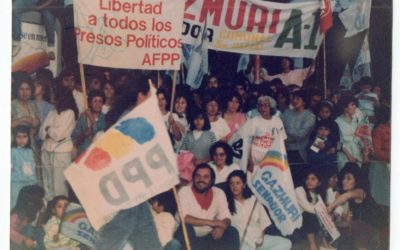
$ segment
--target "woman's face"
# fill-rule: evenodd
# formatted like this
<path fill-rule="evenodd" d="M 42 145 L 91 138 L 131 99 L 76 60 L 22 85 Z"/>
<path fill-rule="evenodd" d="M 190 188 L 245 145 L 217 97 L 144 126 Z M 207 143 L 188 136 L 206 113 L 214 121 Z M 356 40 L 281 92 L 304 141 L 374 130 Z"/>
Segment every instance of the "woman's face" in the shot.
<path fill-rule="evenodd" d="M 328 187 L 329 187 L 333 188 L 337 186 L 338 179 L 336 174 L 332 176 L 328 179 Z"/>
<path fill-rule="evenodd" d="M 196 130 L 203 130 L 204 125 L 205 121 L 203 117 L 201 116 L 197 116 L 194 121 L 194 123 Z"/>
<path fill-rule="evenodd" d="M 312 191 L 313 190 L 314 190 L 321 184 L 317 176 L 313 174 L 309 174 L 306 179 L 306 185 L 307 189 Z"/>
<path fill-rule="evenodd" d="M 32 90 L 29 84 L 27 83 L 23 83 L 19 86 L 18 91 L 18 93 L 19 99 L 23 101 L 27 101 L 31 98 L 32 92 Z"/>
<path fill-rule="evenodd" d="M 158 102 L 159 107 L 161 111 L 166 111 L 167 102 L 164 94 L 163 93 L 159 93 L 157 96 Z"/>
<path fill-rule="evenodd" d="M 99 96 L 96 96 L 92 98 L 90 104 L 89 104 L 93 112 L 98 113 L 100 113 L 102 111 L 102 107 L 104 103 L 103 97 Z"/>
<path fill-rule="evenodd" d="M 107 100 L 108 99 L 113 98 L 115 94 L 115 88 L 111 85 L 107 83 L 104 85 L 103 92 L 104 90 L 104 94 Z"/>
<path fill-rule="evenodd" d="M 344 110 L 344 112 L 350 115 L 354 115 L 356 111 L 357 106 L 356 105 L 354 102 L 351 102 L 351 104 L 350 102 Z"/>
<path fill-rule="evenodd" d="M 263 118 L 267 118 L 267 117 L 271 116 L 271 109 L 269 101 L 262 101 L 264 102 L 259 102 L 257 105 L 259 113 L 260 113 Z"/>
<path fill-rule="evenodd" d="M 215 164 L 219 167 L 222 167 L 226 166 L 226 161 L 227 157 L 226 153 L 222 147 L 217 147 L 213 155 L 213 159 Z"/>
<path fill-rule="evenodd" d="M 235 97 L 232 98 L 232 99 L 228 101 L 228 105 L 227 107 L 228 111 L 233 112 L 237 112 L 239 108 L 240 103 L 239 100 Z"/>
<path fill-rule="evenodd" d="M 179 98 L 175 101 L 175 109 L 178 114 L 184 114 L 186 112 L 187 106 L 187 102 L 185 98 L 181 97 Z"/>
<path fill-rule="evenodd" d="M 212 101 L 208 102 L 206 106 L 207 114 L 207 115 L 212 116 L 214 116 L 218 114 L 218 103 L 215 101 Z"/>
<path fill-rule="evenodd" d="M 356 181 L 353 174 L 349 173 L 346 173 L 344 176 L 342 183 L 343 189 L 345 191 L 349 191 L 354 189 L 355 187 Z"/>
<path fill-rule="evenodd" d="M 305 107 L 305 103 L 303 99 L 302 98 L 298 96 L 294 96 L 292 102 L 292 104 L 293 108 L 297 110 Z"/>
<path fill-rule="evenodd" d="M 234 197 L 235 196 L 241 196 L 245 187 L 245 185 L 240 177 L 236 176 L 235 176 L 231 178 L 230 177 L 229 183 L 229 187 Z"/>
<path fill-rule="evenodd" d="M 42 85 L 36 82 L 35 83 L 35 91 L 34 95 L 37 96 L 43 96 L 45 94 L 44 89 Z"/>

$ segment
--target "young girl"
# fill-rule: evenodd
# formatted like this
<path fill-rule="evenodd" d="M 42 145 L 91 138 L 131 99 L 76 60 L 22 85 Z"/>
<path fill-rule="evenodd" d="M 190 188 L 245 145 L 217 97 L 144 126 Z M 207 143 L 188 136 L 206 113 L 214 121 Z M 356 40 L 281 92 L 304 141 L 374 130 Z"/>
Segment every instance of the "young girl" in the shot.
<path fill-rule="evenodd" d="M 270 219 L 267 214 L 263 206 L 258 201 L 256 205 L 250 221 L 248 225 L 247 222 L 256 201 L 256 199 L 251 193 L 246 184 L 246 174 L 240 170 L 236 170 L 228 175 L 227 182 L 230 187 L 226 189 L 226 193 L 230 211 L 232 215 L 231 220 L 232 226 L 238 230 L 241 239 L 242 239 L 246 226 L 247 226 L 247 232 L 242 245 L 241 250 L 273 250 L 271 249 L 287 250 L 291 249 L 291 241 L 282 237 L 265 234 L 265 230 L 271 223 Z"/>
<path fill-rule="evenodd" d="M 168 119 L 167 126 L 169 130 L 173 136 L 175 148 L 177 152 L 180 147 L 183 139 L 189 129 L 189 125 L 187 120 L 188 108 L 190 105 L 188 104 L 189 100 L 187 96 L 182 93 L 177 93 L 175 100 L 173 112 L 169 114 Z"/>
<path fill-rule="evenodd" d="M 48 202 L 45 216 L 44 221 L 44 229 L 45 233 L 44 240 L 44 244 L 47 250 L 56 249 L 68 249 L 70 250 L 79 249 L 79 245 L 80 243 L 60 233 L 60 225 L 62 221 L 62 217 L 69 203 L 68 198 L 63 195 L 54 197 L 51 201 Z"/>
<path fill-rule="evenodd" d="M 327 168 L 336 168 L 336 146 L 332 140 L 330 136 L 332 132 L 331 124 L 328 120 L 323 120 L 318 123 L 315 129 L 315 136 L 310 137 L 310 145 L 307 150 L 307 154 L 308 162 L 311 166 L 315 168 L 319 168 L 322 174 Z"/>
<path fill-rule="evenodd" d="M 20 125 L 13 130 L 13 140 L 11 152 L 11 208 L 15 206 L 19 191 L 25 186 L 37 184 L 36 165 L 33 152 L 30 146 L 30 129 L 28 126 Z"/>
<path fill-rule="evenodd" d="M 295 191 L 297 199 L 299 203 L 300 207 L 303 211 L 303 226 L 302 228 L 307 235 L 310 250 L 317 250 L 318 248 L 316 240 L 316 234 L 320 228 L 318 220 L 315 214 L 314 205 L 318 200 L 318 196 L 319 194 L 324 201 L 325 199 L 325 190 L 322 184 L 322 178 L 319 173 L 314 169 L 310 169 L 307 174 L 304 181 L 302 186 L 297 187 Z"/>
<path fill-rule="evenodd" d="M 190 118 L 190 133 L 186 134 L 181 145 L 180 150 L 187 150 L 193 153 L 194 157 L 194 164 L 196 165 L 210 161 L 209 149 L 216 141 L 215 134 L 210 130 L 211 126 L 207 116 L 205 112 L 201 110 L 196 110 L 198 111 L 193 112 L 193 117 Z"/>

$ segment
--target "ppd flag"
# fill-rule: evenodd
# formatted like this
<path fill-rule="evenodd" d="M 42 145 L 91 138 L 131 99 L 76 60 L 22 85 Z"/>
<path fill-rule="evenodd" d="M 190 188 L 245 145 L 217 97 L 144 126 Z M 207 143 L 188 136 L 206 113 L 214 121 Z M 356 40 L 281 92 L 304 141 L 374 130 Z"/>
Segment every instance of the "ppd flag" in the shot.
<path fill-rule="evenodd" d="M 119 210 L 133 207 L 147 200 L 155 195 L 171 188 L 179 182 L 175 156 L 158 105 L 156 97 L 153 92 L 150 97 L 143 103 L 124 116 L 84 152 L 64 173 L 84 208 L 93 227 L 97 229 L 110 220 Z"/>
<path fill-rule="evenodd" d="M 98 237 L 97 231 L 92 227 L 82 206 L 78 204 L 74 203 L 70 203 L 67 208 L 63 216 L 61 227 L 61 233 L 77 241 L 90 247 L 94 248 L 96 242 Z"/>
<path fill-rule="evenodd" d="M 252 179 L 249 186 L 259 201 L 263 203 L 268 209 L 271 217 L 283 235 L 291 235 L 295 229 L 302 227 L 302 218 L 301 211 L 297 202 L 290 170 L 287 158 L 286 151 L 283 140 L 278 138 L 274 140 L 274 141 L 271 147 L 266 154 L 264 159 L 257 165 L 255 166 Z"/>

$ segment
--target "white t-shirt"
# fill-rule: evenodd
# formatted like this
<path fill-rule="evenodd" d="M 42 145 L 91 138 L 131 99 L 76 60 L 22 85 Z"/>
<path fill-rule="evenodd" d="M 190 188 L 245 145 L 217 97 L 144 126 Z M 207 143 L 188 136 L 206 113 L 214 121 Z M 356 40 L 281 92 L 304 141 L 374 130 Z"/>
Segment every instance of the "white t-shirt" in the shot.
<path fill-rule="evenodd" d="M 166 212 L 156 213 L 152 208 L 151 210 L 155 224 L 159 238 L 160 241 L 162 246 L 165 247 L 166 244 L 173 239 L 173 235 L 176 229 L 177 225 L 177 224 L 174 218 L 170 213 Z"/>
<path fill-rule="evenodd" d="M 230 129 L 225 119 L 222 119 L 221 117 L 217 117 L 219 118 L 214 122 L 210 122 L 211 126 L 211 131 L 214 132 L 217 141 L 218 141 L 225 137 L 230 133 Z"/>
<path fill-rule="evenodd" d="M 210 207 L 206 210 L 202 209 L 198 203 L 193 193 L 191 186 L 182 187 L 178 193 L 179 201 L 181 205 L 182 211 L 182 216 L 184 217 L 188 215 L 201 219 L 212 220 L 216 220 L 230 219 L 231 217 L 228 207 L 227 199 L 224 192 L 220 189 L 216 187 L 212 187 L 213 197 Z M 193 226 L 194 230 L 197 237 L 201 237 L 205 236 L 211 232 L 214 228 L 207 226 Z"/>
<path fill-rule="evenodd" d="M 251 220 L 249 224 L 245 238 L 245 242 L 254 247 L 258 243 L 262 241 L 264 234 L 263 232 L 271 223 L 270 219 L 261 203 L 257 202 L 256 206 L 252 215 Z M 233 227 L 234 227 L 238 230 L 241 240 L 242 237 L 256 199 L 254 195 L 249 198 L 245 200 L 243 204 L 235 200 L 235 204 L 236 212 L 232 217 L 231 222 Z"/>
<path fill-rule="evenodd" d="M 228 175 L 232 172 L 236 170 L 241 170 L 241 168 L 236 163 L 232 163 L 231 165 L 223 167 L 220 171 L 214 163 L 215 162 L 210 162 L 208 163 L 214 171 L 216 175 L 215 185 L 216 184 L 226 182 Z"/>
<path fill-rule="evenodd" d="M 80 114 L 81 114 L 85 111 L 84 102 L 84 97 L 82 93 L 83 92 L 78 91 L 74 89 L 72 92 L 73 96 L 77 106 L 79 113 Z"/>
<path fill-rule="evenodd" d="M 287 138 L 286 133 L 282 121 L 278 116 L 274 116 L 269 120 L 265 119 L 260 116 L 257 116 L 248 121 L 249 122 L 245 126 L 250 130 L 249 135 L 252 136 L 251 153 L 252 160 L 254 164 L 259 163 L 265 156 L 265 155 L 271 147 L 274 140 L 277 139 L 285 140 Z"/>

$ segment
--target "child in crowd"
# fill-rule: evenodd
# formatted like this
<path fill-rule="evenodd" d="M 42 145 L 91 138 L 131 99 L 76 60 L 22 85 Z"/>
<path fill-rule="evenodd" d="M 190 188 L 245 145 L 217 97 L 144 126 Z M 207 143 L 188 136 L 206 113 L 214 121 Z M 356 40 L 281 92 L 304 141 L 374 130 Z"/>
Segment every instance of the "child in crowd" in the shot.
<path fill-rule="evenodd" d="M 190 127 L 190 132 L 186 134 L 181 145 L 180 150 L 186 150 L 191 151 L 194 155 L 194 164 L 197 165 L 201 163 L 208 162 L 211 160 L 209 153 L 210 147 L 216 142 L 216 138 L 214 133 L 210 130 L 211 128 L 208 118 L 207 114 L 202 110 L 198 110 L 193 112 L 193 116 L 189 119 Z"/>
<path fill-rule="evenodd" d="M 175 200 L 171 192 L 164 192 L 150 199 L 152 210 L 151 210 L 156 227 L 158 233 L 159 239 L 162 245 L 164 250 L 178 250 L 182 247 L 179 241 L 173 238 L 174 233 L 177 228 L 177 224 L 173 216 L 176 212 L 177 208 L 176 207 Z"/>
<path fill-rule="evenodd" d="M 364 113 L 364 115 L 368 117 L 370 123 L 374 123 L 375 117 L 375 109 L 378 104 L 379 104 L 378 97 L 376 93 L 372 92 L 372 86 L 371 79 L 368 77 L 363 77 L 359 82 L 361 90 L 361 92 L 355 96 L 358 102 L 358 106 L 360 110 Z"/>
<path fill-rule="evenodd" d="M 90 146 L 97 133 L 105 130 L 105 116 L 102 111 L 102 107 L 105 101 L 105 97 L 102 91 L 98 90 L 94 90 L 89 94 L 88 101 L 89 107 L 79 118 L 76 125 L 71 137 L 77 149 L 78 156 L 79 155 Z"/>
<path fill-rule="evenodd" d="M 32 236 L 28 236 L 22 232 L 37 218 L 39 212 L 43 207 L 43 198 L 45 193 L 43 188 L 37 185 L 30 185 L 22 188 L 18 194 L 18 196 L 15 207 L 11 210 L 10 223 L 10 249 L 14 250 L 31 249 L 39 249 L 39 244 L 38 243 L 39 239 Z M 40 232 L 37 232 L 37 235 L 40 235 Z"/>
<path fill-rule="evenodd" d="M 45 233 L 44 240 L 44 244 L 47 250 L 55 249 L 59 249 L 78 250 L 80 243 L 60 233 L 61 229 L 62 218 L 65 211 L 69 203 L 68 198 L 63 195 L 54 197 L 51 201 L 48 202 L 44 220 L 45 224 L 43 225 Z"/>
<path fill-rule="evenodd" d="M 15 206 L 19 191 L 25 186 L 37 184 L 36 165 L 32 148 L 30 146 L 30 127 L 23 125 L 18 125 L 13 131 L 13 140 L 11 152 L 11 208 Z"/>
<path fill-rule="evenodd" d="M 319 223 L 315 213 L 314 206 L 318 200 L 318 195 L 325 201 L 325 190 L 322 184 L 322 178 L 319 172 L 314 169 L 309 169 L 302 186 L 297 187 L 295 191 L 298 203 L 300 207 L 303 212 L 303 224 L 302 228 L 307 235 L 307 239 L 309 244 L 309 250 L 318 250 L 318 247 L 316 239 L 316 235 L 320 229 Z"/>
<path fill-rule="evenodd" d="M 331 124 L 328 120 L 323 120 L 318 123 L 315 129 L 315 136 L 310 138 L 310 145 L 308 148 L 307 154 L 308 162 L 312 167 L 319 168 L 325 167 L 334 168 L 337 155 L 336 147 L 330 136 L 332 130 L 331 128 Z M 326 170 L 321 168 L 320 171 L 324 172 Z"/>

